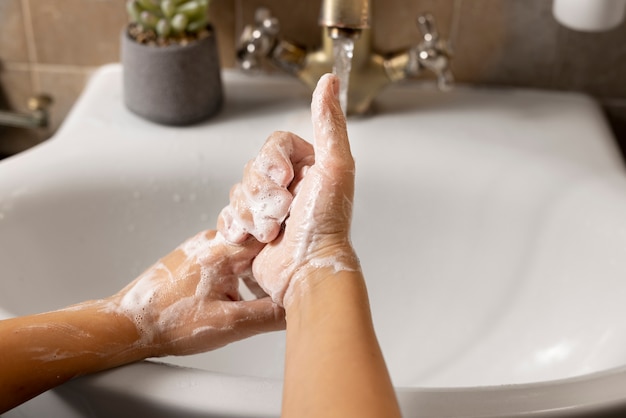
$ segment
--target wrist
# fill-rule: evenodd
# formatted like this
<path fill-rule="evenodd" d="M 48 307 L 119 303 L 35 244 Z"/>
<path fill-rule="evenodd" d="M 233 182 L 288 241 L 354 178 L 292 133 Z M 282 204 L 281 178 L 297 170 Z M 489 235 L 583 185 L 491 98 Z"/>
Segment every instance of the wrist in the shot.
<path fill-rule="evenodd" d="M 335 255 L 327 257 L 317 257 L 310 260 L 305 265 L 294 272 L 285 292 L 283 299 L 283 306 L 288 311 L 296 302 L 296 304 L 303 298 L 309 297 L 318 290 L 322 290 L 330 281 L 330 287 L 333 287 L 333 281 L 341 280 L 347 277 L 356 277 L 361 280 L 363 278 L 358 257 L 350 247 L 349 251 L 338 251 Z"/>

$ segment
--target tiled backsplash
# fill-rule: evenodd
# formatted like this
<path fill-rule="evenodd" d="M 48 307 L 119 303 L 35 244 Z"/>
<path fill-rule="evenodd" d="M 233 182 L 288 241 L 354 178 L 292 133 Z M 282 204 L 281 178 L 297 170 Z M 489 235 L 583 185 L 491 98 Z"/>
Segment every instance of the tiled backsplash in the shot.
<path fill-rule="evenodd" d="M 387 51 L 404 47 L 416 42 L 420 36 L 414 20 L 419 13 L 430 11 L 436 17 L 440 33 L 451 39 L 455 53 L 453 70 L 458 81 L 477 84 L 533 87 L 547 89 L 583 91 L 595 97 L 602 103 L 622 142 L 626 142 L 626 23 L 608 32 L 590 34 L 571 31 L 559 25 L 551 14 L 551 0 L 372 0 L 374 45 L 378 50 Z M 52 126 L 48 134 L 58 127 L 80 93 L 92 71 L 102 64 L 119 61 L 119 36 L 126 23 L 125 0 L 0 0 L 0 107 L 24 111 L 27 98 L 34 93 L 44 92 L 53 96 Z M 280 20 L 282 33 L 286 38 L 308 46 L 320 45 L 320 32 L 317 24 L 320 0 L 213 0 L 211 4 L 211 20 L 217 30 L 222 66 L 234 67 L 234 45 L 243 25 L 252 21 L 254 10 L 260 6 L 267 6 Z M 0 136 L 7 138 L 12 130 L 0 130 Z M 35 142 L 41 140 L 41 135 L 33 135 L 28 141 Z M 19 144 L 9 145 L 14 148 L 24 146 L 24 133 Z"/>

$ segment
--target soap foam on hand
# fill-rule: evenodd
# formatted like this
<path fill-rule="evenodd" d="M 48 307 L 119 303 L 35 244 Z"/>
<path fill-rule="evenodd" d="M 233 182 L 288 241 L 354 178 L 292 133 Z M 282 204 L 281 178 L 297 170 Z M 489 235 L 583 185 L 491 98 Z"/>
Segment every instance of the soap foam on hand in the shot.
<path fill-rule="evenodd" d="M 298 182 L 305 167 L 313 164 L 313 150 L 312 145 L 292 133 L 278 131 L 271 134 L 257 156 L 245 166 L 242 181 L 231 189 L 229 205 L 223 209 L 218 218 L 218 229 L 228 241 L 234 244 L 242 244 L 250 234 L 262 243 L 269 243 L 277 237 L 288 214 L 293 197 L 291 187 Z"/>
<path fill-rule="evenodd" d="M 239 182 L 231 191 L 231 204 L 225 207 L 220 214 L 218 227 L 226 240 L 234 244 L 242 244 L 250 234 L 261 242 L 266 243 L 271 241 L 277 237 L 281 226 L 288 213 L 291 200 L 291 195 L 286 188 L 269 187 L 265 186 L 255 188 Z"/>
<path fill-rule="evenodd" d="M 293 282 L 306 278 L 311 269 L 323 269 L 333 275 L 343 271 L 360 271 L 360 265 L 349 241 L 348 232 L 352 210 L 352 195 L 354 167 L 349 147 L 344 117 L 338 101 L 339 90 L 338 79 L 329 73 L 321 78 L 313 95 L 311 105 L 311 121 L 315 131 L 314 164 L 294 170 L 299 176 L 298 183 L 289 189 L 297 192 L 291 204 L 289 217 L 286 221 L 284 233 L 279 245 L 266 246 L 255 259 L 253 266 L 254 277 L 276 303 L 282 306 L 289 301 Z M 332 250 L 328 250 L 329 236 Z"/>
<path fill-rule="evenodd" d="M 213 253 L 215 248 L 223 243 L 223 238 L 218 234 L 211 240 L 202 232 L 184 242 L 174 251 L 180 251 L 184 256 L 184 260 L 174 272 L 161 260 L 148 269 L 126 288 L 122 291 L 123 295 L 119 301 L 108 303 L 106 310 L 123 314 L 133 321 L 138 330 L 140 336 L 139 345 L 150 345 L 154 340 L 155 335 L 177 327 L 181 327 L 187 325 L 179 322 L 184 316 L 180 315 L 181 310 L 190 311 L 202 306 L 203 299 L 210 291 L 214 277 L 220 274 L 220 265 L 207 260 Z M 161 306 L 158 312 L 152 313 L 146 311 L 146 307 L 154 304 L 159 297 L 164 293 L 163 288 L 171 286 L 177 281 L 185 278 L 178 277 L 177 272 L 192 271 L 196 268 L 200 268 L 200 279 L 196 285 L 195 291 L 191 296 L 175 299 L 166 306 Z M 145 317 L 150 314 L 158 317 Z"/>
<path fill-rule="evenodd" d="M 139 338 L 134 345 L 141 347 L 153 348 L 159 353 L 180 355 L 197 353 L 220 347 L 247 334 L 253 335 L 261 331 L 259 319 L 268 319 L 267 324 L 276 323 L 277 313 L 269 300 L 242 301 L 239 294 L 239 278 L 249 276 L 253 259 L 260 247 L 259 243 L 243 246 L 233 246 L 226 241 L 223 236 L 215 231 L 204 231 L 187 240 L 172 252 L 148 269 L 118 294 L 105 302 L 101 309 L 107 312 L 114 312 L 127 317 L 136 325 Z M 246 322 L 254 322 L 253 326 L 247 326 Z"/>

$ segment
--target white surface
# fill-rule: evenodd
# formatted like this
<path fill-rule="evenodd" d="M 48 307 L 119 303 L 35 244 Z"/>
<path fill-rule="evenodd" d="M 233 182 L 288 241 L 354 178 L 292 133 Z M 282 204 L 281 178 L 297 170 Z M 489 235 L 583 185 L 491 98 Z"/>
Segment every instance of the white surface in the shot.
<path fill-rule="evenodd" d="M 626 9 L 626 0 L 554 0 L 553 5 L 553 13 L 556 19 L 565 26 L 571 29 L 582 31 L 602 31 L 612 29 L 623 22 Z"/>
<path fill-rule="evenodd" d="M 518 90 L 484 90 L 461 87 L 448 94 L 415 85 L 388 89 L 378 101 L 379 114 L 371 118 L 349 120 L 349 132 L 358 169 L 353 239 L 366 274 L 377 332 L 395 384 L 400 388 L 404 414 L 416 417 L 416 410 L 443 417 L 450 410 L 487 397 L 491 401 L 472 408 L 478 416 L 496 411 L 506 415 L 562 407 L 582 407 L 588 403 L 621 401 L 625 397 L 604 387 L 609 378 L 621 380 L 626 359 L 625 282 L 626 272 L 626 181 L 617 149 L 597 106 L 585 96 Z M 272 130 L 290 130 L 310 140 L 309 93 L 293 80 L 278 78 L 248 78 L 233 72 L 225 72 L 226 107 L 216 119 L 189 128 L 170 128 L 152 124 L 129 113 L 121 103 L 120 67 L 113 64 L 98 71 L 61 130 L 53 139 L 33 150 L 0 163 L 0 257 L 6 279 L 0 282 L 0 307 L 13 314 L 27 314 L 112 294 L 161 256 L 199 229 L 213 228 L 218 211 L 227 203 L 229 189 Z M 236 412 L 253 416 L 278 414 L 285 334 L 275 333 L 253 338 L 204 355 L 166 360 L 204 370 L 189 370 L 150 364 L 135 365 L 74 382 L 65 388 L 103 412 L 132 415 L 158 405 L 178 415 L 192 411 Z M 417 387 L 467 388 L 451 390 L 459 401 L 436 403 L 440 394 Z M 599 377 L 545 385 L 540 393 L 533 384 L 601 372 Z M 505 391 L 477 386 L 523 384 Z M 572 386 L 585 388 L 560 397 L 553 394 Z"/>

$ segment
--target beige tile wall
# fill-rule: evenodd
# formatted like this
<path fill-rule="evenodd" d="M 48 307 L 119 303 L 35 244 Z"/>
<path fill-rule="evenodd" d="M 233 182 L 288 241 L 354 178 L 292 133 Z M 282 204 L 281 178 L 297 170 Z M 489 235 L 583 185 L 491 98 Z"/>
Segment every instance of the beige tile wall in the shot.
<path fill-rule="evenodd" d="M 437 19 L 441 33 L 450 36 L 455 52 L 453 68 L 458 81 L 478 84 L 524 86 L 548 89 L 583 91 L 597 97 L 604 105 L 618 133 L 623 134 L 626 123 L 626 23 L 609 32 L 590 34 L 574 32 L 558 25 L 552 16 L 550 0 L 372 0 L 374 47 L 384 51 L 402 48 L 417 42 L 420 35 L 414 19 L 420 12 L 431 11 Z M 71 107 L 92 71 L 101 65 L 119 60 L 119 33 L 126 23 L 125 0 L 0 0 L 0 107 L 24 111 L 27 98 L 34 93 L 43 92 L 53 95 L 55 102 L 52 111 L 52 127 L 48 132 L 27 134 L 20 129 L 21 144 L 9 146 L 15 149 L 32 145 L 56 129 Z M 254 11 L 258 6 L 268 6 L 280 20 L 283 36 L 307 46 L 319 46 L 320 38 L 317 20 L 321 0 L 213 0 L 211 7 L 212 20 L 217 30 L 222 63 L 225 67 L 233 67 L 235 40 L 244 25 L 252 20 Z M 16 131 L 0 128 L 0 154 L 2 145 Z"/>

